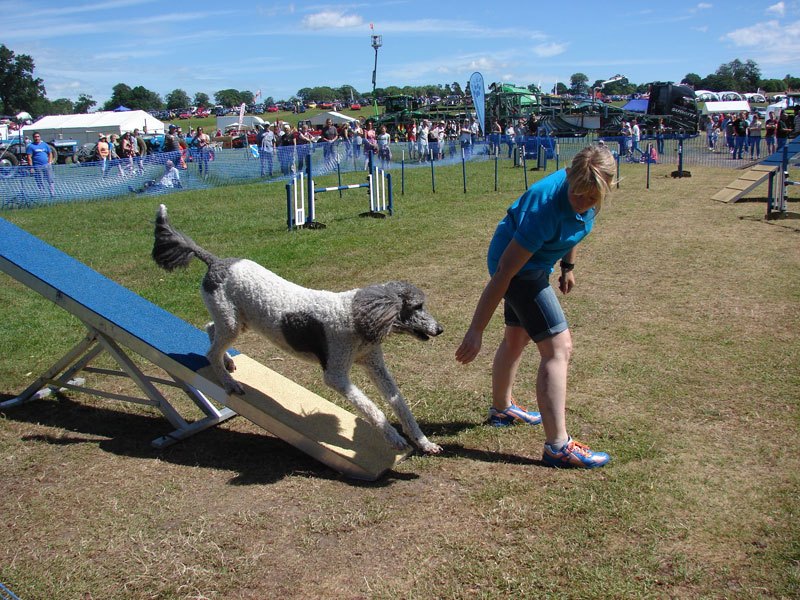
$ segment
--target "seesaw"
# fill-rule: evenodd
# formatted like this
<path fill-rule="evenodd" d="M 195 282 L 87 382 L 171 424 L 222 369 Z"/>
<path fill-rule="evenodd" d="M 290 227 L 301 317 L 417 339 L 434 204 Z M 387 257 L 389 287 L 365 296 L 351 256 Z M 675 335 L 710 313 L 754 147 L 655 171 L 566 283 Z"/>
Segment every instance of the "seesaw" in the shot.
<path fill-rule="evenodd" d="M 0 219 L 0 270 L 78 318 L 87 329 L 86 336 L 16 397 L 0 403 L 0 411 L 43 397 L 43 390 L 64 388 L 101 397 L 157 407 L 175 430 L 152 441 L 154 447 L 163 448 L 235 416 L 240 415 L 323 463 L 349 477 L 374 481 L 410 453 L 398 452 L 389 446 L 380 432 L 358 416 L 332 403 L 241 353 L 231 350 L 237 367 L 236 378 L 245 388 L 245 395 L 228 395 L 217 381 L 205 357 L 209 342 L 205 333 L 4 219 Z M 137 397 L 87 387 L 77 375 L 81 372 L 102 377 L 129 377 L 144 395 Z M 182 389 L 205 416 L 193 421 L 187 420 L 161 392 L 162 385 Z M 169 378 L 147 375 L 139 368 L 129 353 L 135 353 L 165 372 Z M 92 367 L 91 363 L 104 352 L 113 358 L 120 370 Z"/>

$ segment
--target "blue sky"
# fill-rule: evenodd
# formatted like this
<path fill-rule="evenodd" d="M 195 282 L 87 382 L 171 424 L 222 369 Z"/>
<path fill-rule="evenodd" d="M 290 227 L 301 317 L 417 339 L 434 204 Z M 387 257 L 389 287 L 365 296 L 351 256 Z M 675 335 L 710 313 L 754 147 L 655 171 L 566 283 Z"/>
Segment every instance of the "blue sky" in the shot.
<path fill-rule="evenodd" d="M 261 90 L 264 97 L 287 99 L 303 87 L 352 85 L 359 91 L 370 91 L 374 54 L 370 45 L 371 23 L 384 40 L 378 56 L 377 86 L 459 83 L 464 87 L 472 71 L 481 71 L 487 84 L 493 81 L 540 84 L 546 89 L 578 72 L 586 74 L 590 83 L 622 73 L 633 82 L 679 81 L 689 72 L 704 77 L 735 58 L 756 60 L 764 77 L 800 76 L 800 0 L 733 0 L 648 2 L 584 1 L 567 2 L 444 0 L 423 2 L 418 0 L 338 4 L 311 2 L 258 2 L 131 0 L 108 0 L 102 3 L 63 0 L 30 2 L 0 0 L 0 41 L 17 53 L 31 54 L 51 100 L 86 93 L 102 105 L 115 84 L 141 85 L 162 95 L 180 87 L 192 97 L 198 91 L 211 95 L 219 89 Z"/>

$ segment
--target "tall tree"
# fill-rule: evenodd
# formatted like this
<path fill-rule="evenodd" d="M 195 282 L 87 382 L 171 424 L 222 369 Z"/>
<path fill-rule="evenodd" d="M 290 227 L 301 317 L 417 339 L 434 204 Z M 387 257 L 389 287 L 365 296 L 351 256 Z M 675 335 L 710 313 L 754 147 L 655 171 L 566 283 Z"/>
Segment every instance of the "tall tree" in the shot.
<path fill-rule="evenodd" d="M 175 89 L 167 94 L 165 97 L 167 108 L 172 110 L 186 108 L 190 106 L 190 100 L 188 95 L 183 89 Z"/>
<path fill-rule="evenodd" d="M 210 104 L 210 100 L 209 96 L 205 93 L 201 92 L 196 92 L 194 96 L 194 101 L 193 99 L 194 106 L 201 107 L 208 107 Z"/>
<path fill-rule="evenodd" d="M 96 106 L 97 102 L 92 99 L 91 95 L 81 93 L 74 105 L 74 110 L 75 114 L 81 114 L 88 113 L 91 108 Z"/>
<path fill-rule="evenodd" d="M 700 85 L 701 85 L 702 79 L 698 74 L 693 73 L 689 73 L 683 78 L 681 83 L 691 86 L 695 89 L 699 89 Z"/>
<path fill-rule="evenodd" d="M 118 106 L 122 105 L 132 109 L 130 105 L 132 102 L 132 89 L 127 84 L 119 83 L 112 88 L 112 97 L 104 103 L 104 110 L 112 110 Z"/>
<path fill-rule="evenodd" d="M 784 80 L 786 85 L 786 89 L 794 89 L 792 90 L 800 89 L 800 77 L 794 77 L 789 74 L 787 74 Z"/>
<path fill-rule="evenodd" d="M 570 91 L 575 94 L 580 94 L 588 92 L 588 76 L 584 74 L 579 72 L 574 74 L 570 78 Z"/>
<path fill-rule="evenodd" d="M 216 103 L 228 107 L 232 107 L 237 106 L 243 103 L 248 104 L 252 103 L 254 100 L 254 94 L 250 91 L 245 90 L 241 91 L 234 89 L 217 90 L 214 95 Z"/>
<path fill-rule="evenodd" d="M 74 103 L 70 100 L 66 98 L 62 98 L 51 101 L 47 114 L 60 115 L 74 114 Z"/>
<path fill-rule="evenodd" d="M 0 45 L 0 112 L 8 114 L 15 114 L 21 111 L 32 112 L 34 104 L 37 98 L 44 98 L 46 91 L 43 82 L 40 78 L 34 78 L 33 73 L 35 66 L 32 58 L 28 55 L 23 54 L 17 55 L 4 45 Z"/>
<path fill-rule="evenodd" d="M 720 77 L 730 79 L 733 83 L 733 87 L 727 89 L 731 89 L 741 92 L 754 91 L 758 88 L 758 83 L 761 77 L 760 69 L 754 61 L 749 59 L 743 63 L 740 59 L 736 59 L 728 63 L 721 65 L 714 74 Z"/>

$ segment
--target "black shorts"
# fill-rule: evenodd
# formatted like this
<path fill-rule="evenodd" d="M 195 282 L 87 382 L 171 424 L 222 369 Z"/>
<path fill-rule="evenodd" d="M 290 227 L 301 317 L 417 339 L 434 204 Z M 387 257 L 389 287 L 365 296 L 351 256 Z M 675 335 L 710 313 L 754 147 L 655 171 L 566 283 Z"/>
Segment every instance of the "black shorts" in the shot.
<path fill-rule="evenodd" d="M 568 329 L 568 324 L 555 292 L 549 281 L 549 273 L 544 270 L 533 270 L 520 272 L 513 278 L 505 295 L 504 316 L 506 326 L 512 326 L 523 327 L 534 342 L 538 342 L 551 337 Z"/>

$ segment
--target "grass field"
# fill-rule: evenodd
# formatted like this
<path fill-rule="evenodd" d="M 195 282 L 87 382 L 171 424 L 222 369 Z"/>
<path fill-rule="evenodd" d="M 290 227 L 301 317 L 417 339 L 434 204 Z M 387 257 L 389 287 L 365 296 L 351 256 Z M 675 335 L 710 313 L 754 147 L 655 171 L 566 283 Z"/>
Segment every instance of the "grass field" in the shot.
<path fill-rule="evenodd" d="M 326 230 L 286 232 L 283 186 L 257 184 L 170 195 L 9 211 L 4 217 L 199 327 L 208 319 L 198 293 L 201 265 L 168 275 L 149 260 L 156 203 L 166 201 L 174 224 L 219 256 L 246 256 L 305 286 L 341 290 L 390 279 L 407 279 L 427 291 L 430 309 L 445 326 L 445 334 L 425 344 L 401 336 L 386 344 L 387 361 L 428 437 L 446 448 L 442 457 L 413 456 L 376 484 L 353 483 L 239 417 L 161 452 L 151 448 L 148 441 L 170 430 L 165 420 L 149 408 L 69 394 L 0 412 L 0 512 L 0 581 L 25 600 L 65 598 L 121 599 L 406 598 L 797 598 L 800 587 L 800 457 L 797 452 L 800 376 L 800 193 L 793 187 L 789 219 L 764 221 L 764 189 L 731 206 L 709 198 L 737 175 L 729 169 L 693 168 L 691 178 L 671 179 L 672 166 L 655 166 L 650 189 L 645 190 L 642 165 L 623 165 L 621 186 L 604 206 L 593 233 L 579 248 L 575 291 L 561 300 L 572 328 L 575 347 L 569 382 L 568 423 L 573 436 L 613 455 L 609 467 L 590 472 L 550 470 L 540 464 L 543 434 L 540 428 L 493 429 L 481 424 L 488 408 L 490 363 L 503 326 L 498 313 L 485 336 L 484 352 L 466 368 L 452 358 L 486 279 L 485 254 L 488 241 L 506 206 L 522 191 L 519 169 L 503 168 L 498 193 L 493 190 L 493 164 L 476 164 L 468 195 L 462 193 L 460 167 L 439 171 L 434 195 L 425 169 L 410 172 L 394 218 L 361 220 L 367 201 L 362 191 L 328 195 L 316 208 Z M 2 274 L 0 288 L 0 399 L 11 398 L 83 336 L 79 322 Z M 316 371 L 246 333 L 236 347 L 333 401 Z M 533 406 L 535 355 L 527 354 L 515 396 Z M 375 391 L 358 372 L 355 379 L 372 396 Z"/>

